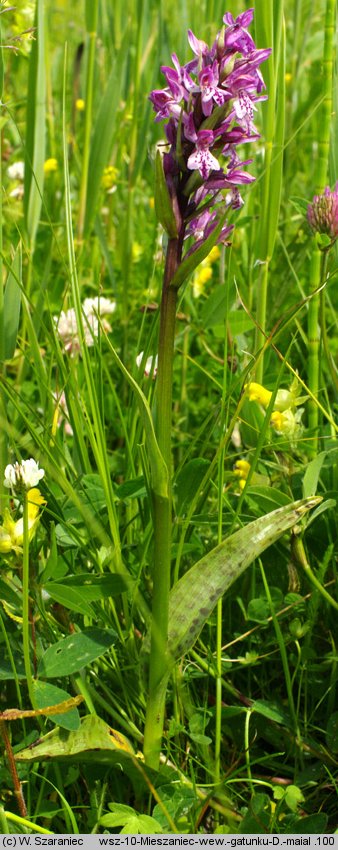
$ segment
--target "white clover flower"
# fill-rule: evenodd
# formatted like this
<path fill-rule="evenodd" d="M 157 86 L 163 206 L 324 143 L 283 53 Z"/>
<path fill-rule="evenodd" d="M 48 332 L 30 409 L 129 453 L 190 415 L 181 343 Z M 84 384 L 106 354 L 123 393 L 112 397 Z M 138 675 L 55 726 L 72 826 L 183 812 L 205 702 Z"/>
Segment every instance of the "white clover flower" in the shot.
<path fill-rule="evenodd" d="M 22 161 L 15 162 L 7 168 L 7 174 L 10 180 L 17 180 L 24 181 L 24 162 Z"/>
<path fill-rule="evenodd" d="M 154 380 L 156 376 L 158 367 L 158 356 L 151 355 L 147 359 L 144 368 L 144 374 L 147 378 L 151 373 Z M 144 356 L 144 351 L 137 355 L 136 359 L 136 363 L 139 368 Z"/>
<path fill-rule="evenodd" d="M 95 341 L 99 336 L 100 324 L 100 318 L 104 332 L 109 333 L 112 329 L 110 324 L 105 318 L 101 319 L 102 316 L 113 313 L 116 308 L 116 303 L 104 297 L 85 298 L 82 306 L 83 316 L 83 321 L 84 341 L 87 347 L 93 346 Z M 68 311 L 61 311 L 60 316 L 53 316 L 54 325 L 66 351 L 73 355 L 81 352 L 80 336 L 74 308 L 70 308 Z"/>
<path fill-rule="evenodd" d="M 83 303 L 82 307 L 84 312 L 87 317 L 94 314 L 105 315 L 112 314 L 116 309 L 116 302 L 109 299 L 105 297 L 97 296 L 93 298 L 86 298 Z"/>
<path fill-rule="evenodd" d="M 17 462 L 13 465 L 10 464 L 6 466 L 5 472 L 4 487 L 12 489 L 28 489 L 35 488 L 39 482 L 44 477 L 45 473 L 44 469 L 39 469 L 38 463 L 31 457 L 30 459 L 24 460 L 21 463 Z"/>

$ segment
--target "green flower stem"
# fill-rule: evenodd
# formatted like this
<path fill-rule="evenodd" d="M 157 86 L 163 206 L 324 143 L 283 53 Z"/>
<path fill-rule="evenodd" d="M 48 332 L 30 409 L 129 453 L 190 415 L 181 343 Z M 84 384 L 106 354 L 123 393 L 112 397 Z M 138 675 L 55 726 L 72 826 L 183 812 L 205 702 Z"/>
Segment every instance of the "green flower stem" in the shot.
<path fill-rule="evenodd" d="M 92 128 L 92 115 L 95 55 L 97 30 L 98 6 L 98 0 L 91 0 L 91 2 L 86 4 L 87 31 L 88 43 L 87 76 L 86 74 L 85 110 L 84 146 L 83 150 L 82 169 L 80 191 L 78 226 L 78 236 L 81 241 L 83 235 L 87 196 L 89 159 L 90 153 L 90 140 Z"/>
<path fill-rule="evenodd" d="M 320 118 L 318 122 L 318 163 L 316 169 L 318 177 L 315 189 L 317 194 L 321 194 L 324 190 L 327 177 L 327 172 L 329 153 L 332 103 L 333 65 L 336 6 L 336 0 L 327 0 L 326 9 L 323 64 L 323 77 L 322 82 L 323 100 Z M 317 398 L 319 390 L 319 315 L 320 297 L 316 291 L 320 283 L 321 271 L 321 255 L 317 246 L 313 251 L 310 269 L 309 294 L 312 296 L 309 302 L 308 319 L 308 385 L 313 397 Z M 311 452 L 316 453 L 318 438 L 318 407 L 315 400 L 309 399 L 308 406 L 308 421 L 309 427 L 313 432 L 313 438 L 311 442 Z"/>
<path fill-rule="evenodd" d="M 326 290 L 324 285 L 327 277 L 327 271 L 328 251 L 323 252 L 322 262 L 321 281 L 323 286 L 320 292 L 320 323 L 321 339 L 324 353 L 332 381 L 333 386 L 338 390 L 338 372 L 331 354 L 327 332 L 326 321 L 325 303 L 326 301 Z"/>
<path fill-rule="evenodd" d="M 29 546 L 28 501 L 27 492 L 25 492 L 23 506 L 23 570 L 22 583 L 23 605 L 23 652 L 25 672 L 29 696 L 33 709 L 37 708 L 36 707 L 33 684 L 33 680 L 30 655 L 30 636 L 29 603 Z"/>
<path fill-rule="evenodd" d="M 270 589 L 261 560 L 260 559 L 259 563 L 265 591 L 271 612 L 271 616 L 275 632 L 283 668 L 289 708 L 290 713 L 293 723 L 293 731 L 297 741 L 301 741 L 301 737 L 297 712 L 294 700 L 291 677 L 290 672 L 286 647 L 282 631 L 278 620 L 273 601 L 271 596 Z"/>
<path fill-rule="evenodd" d="M 338 603 L 326 590 L 313 572 L 308 562 L 305 552 L 303 543 L 300 537 L 294 534 L 292 538 L 292 553 L 296 563 L 300 565 L 311 583 L 319 592 L 324 599 L 334 608 L 338 611 Z"/>
<path fill-rule="evenodd" d="M 170 671 L 170 662 L 167 651 L 171 556 L 172 517 L 171 465 L 171 436 L 173 364 L 177 293 L 170 283 L 181 259 L 182 239 L 169 239 L 162 294 L 159 339 L 157 389 L 157 407 L 155 429 L 159 448 L 168 471 L 168 482 L 166 494 L 153 493 L 154 553 L 153 590 L 149 685 L 144 738 L 144 755 L 147 763 L 156 769 L 159 764 L 164 718 L 166 688 Z"/>

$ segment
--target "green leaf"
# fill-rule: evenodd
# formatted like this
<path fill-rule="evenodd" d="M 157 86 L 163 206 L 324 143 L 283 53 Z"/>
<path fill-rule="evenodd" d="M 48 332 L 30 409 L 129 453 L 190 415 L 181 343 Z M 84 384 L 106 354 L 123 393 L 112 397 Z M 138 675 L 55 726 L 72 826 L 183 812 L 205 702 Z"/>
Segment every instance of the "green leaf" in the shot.
<path fill-rule="evenodd" d="M 175 661 L 190 649 L 219 599 L 244 570 L 269 546 L 275 542 L 285 531 L 295 525 L 307 511 L 318 503 L 318 498 L 313 498 L 292 503 L 256 520 L 233 534 L 194 565 L 174 586 L 170 594 L 168 651 Z"/>
<path fill-rule="evenodd" d="M 2 600 L 10 605 L 17 607 L 18 605 L 22 607 L 22 594 L 19 590 L 15 590 L 6 582 L 0 579 L 0 596 L 1 600 Z"/>
<path fill-rule="evenodd" d="M 84 667 L 106 652 L 114 642 L 117 634 L 112 630 L 102 630 L 95 628 L 89 628 L 78 633 L 63 638 L 46 650 L 39 663 L 38 674 L 43 677 L 52 678 L 64 676 L 68 676 Z"/>
<path fill-rule="evenodd" d="M 36 707 L 39 709 L 58 704 L 71 698 L 71 695 L 63 689 L 42 681 L 35 680 L 33 684 Z M 49 719 L 56 724 L 65 729 L 73 731 L 77 730 L 80 726 L 80 716 L 76 706 L 65 713 L 59 714 L 48 715 Z"/>
<path fill-rule="evenodd" d="M 127 481 L 122 484 L 115 486 L 115 491 L 117 496 L 119 500 L 125 501 L 132 498 L 140 498 L 146 496 L 147 493 L 145 485 L 145 481 L 144 476 L 139 476 L 138 478 Z"/>
<path fill-rule="evenodd" d="M 264 700 L 256 700 L 252 705 L 252 710 L 269 720 L 284 726 L 288 728 L 292 728 L 292 721 L 288 713 L 283 710 L 278 704 L 274 703 Z"/>
<path fill-rule="evenodd" d="M 290 784 L 287 788 L 283 788 L 279 787 L 274 789 L 274 798 L 281 801 L 285 802 L 286 806 L 293 812 L 297 812 L 299 806 L 305 799 L 303 794 L 301 790 L 298 786 Z"/>
<path fill-rule="evenodd" d="M 0 681 L 12 680 L 16 678 L 13 671 L 12 665 L 9 660 L 4 659 L 0 661 Z M 25 679 L 26 675 L 22 655 L 15 653 L 14 658 L 13 657 L 16 673 L 17 679 Z"/>
<path fill-rule="evenodd" d="M 336 507 L 336 499 L 327 499 L 321 502 L 308 520 L 307 523 L 307 527 L 316 520 L 318 516 L 327 510 Z"/>
<path fill-rule="evenodd" d="M 320 472 L 326 456 L 326 452 L 321 452 L 308 463 L 306 467 L 305 473 L 303 477 L 303 497 L 306 498 L 310 496 L 315 495 L 317 488 Z"/>
<path fill-rule="evenodd" d="M 338 752 L 338 711 L 330 716 L 327 726 L 326 736 L 326 740 L 327 746 L 330 751 L 335 753 Z"/>
<path fill-rule="evenodd" d="M 157 150 L 155 162 L 155 209 L 157 218 L 167 234 L 169 238 L 177 238 L 178 234 L 177 226 L 167 185 L 165 178 L 163 167 L 163 162 L 161 154 L 159 150 Z"/>
<path fill-rule="evenodd" d="M 112 729 L 101 719 L 95 715 L 91 715 L 82 718 L 80 728 L 75 731 L 69 731 L 58 727 L 42 737 L 28 747 L 18 752 L 14 758 L 19 762 L 33 762 L 53 759 L 62 760 L 72 759 L 78 761 L 84 761 L 93 762 L 93 757 L 97 762 L 108 763 L 120 762 L 123 756 L 129 757 L 133 755 L 133 750 L 127 738 L 122 734 Z M 115 753 L 117 759 L 113 759 Z"/>
<path fill-rule="evenodd" d="M 96 31 L 97 27 L 98 7 L 98 0 L 85 0 L 85 18 L 86 30 L 89 35 Z"/>
<path fill-rule="evenodd" d="M 118 595 L 124 592 L 130 588 L 132 584 L 132 578 L 129 583 L 127 579 L 117 574 L 110 574 L 97 576 L 88 574 L 65 577 L 62 583 L 56 582 L 49 582 L 45 585 L 45 589 L 53 599 L 71 610 L 81 613 L 86 613 L 95 618 L 95 612 L 89 603 L 102 599 Z"/>
<path fill-rule="evenodd" d="M 45 145 L 46 82 L 47 78 L 45 63 L 44 12 L 44 0 L 37 0 L 35 18 L 36 36 L 32 44 L 30 56 L 27 107 L 27 118 L 24 189 L 24 208 L 26 228 L 29 235 L 30 245 L 34 245 L 41 210 L 44 175 Z"/>
<path fill-rule="evenodd" d="M 249 484 L 249 485 L 246 491 L 246 495 L 248 499 L 253 498 L 259 507 L 259 513 L 271 511 L 273 509 L 291 504 L 289 496 L 276 488 L 259 484 Z"/>
<path fill-rule="evenodd" d="M 295 208 L 300 215 L 304 216 L 305 220 L 307 217 L 307 212 L 308 206 L 310 202 L 305 200 L 301 197 L 295 196 L 291 196 L 289 200 L 290 202 Z"/>
<path fill-rule="evenodd" d="M 177 477 L 174 487 L 174 492 L 176 496 L 177 511 L 178 515 L 182 515 L 190 504 L 192 499 L 199 490 L 202 481 L 205 475 L 207 469 L 210 465 L 209 461 L 203 458 L 195 458 L 184 465 Z"/>
<path fill-rule="evenodd" d="M 114 358 L 122 373 L 133 390 L 139 407 L 140 414 L 146 437 L 151 475 L 151 483 L 154 493 L 164 498 L 168 498 L 168 470 L 156 438 L 153 421 L 149 405 L 147 399 L 135 380 L 130 374 L 120 359 L 116 351 L 112 345 L 108 337 L 106 337 L 109 348 Z"/>
<path fill-rule="evenodd" d="M 171 286 L 177 289 L 190 277 L 197 267 L 208 255 L 217 242 L 227 218 L 227 213 L 220 220 L 216 227 L 206 240 L 187 257 L 184 258 L 173 277 L 171 281 Z"/>
<path fill-rule="evenodd" d="M 21 302 L 21 290 L 20 285 L 22 277 L 22 253 L 21 242 L 19 242 L 12 261 L 11 269 L 9 272 L 4 293 L 3 317 L 4 327 L 4 349 L 5 359 L 10 360 L 14 355 L 16 344 L 20 316 Z"/>
<path fill-rule="evenodd" d="M 218 325 L 223 321 L 223 334 L 224 332 L 224 325 L 226 317 L 226 309 L 228 301 L 228 295 L 224 286 L 220 286 L 212 291 L 204 303 L 201 313 L 200 320 L 202 327 L 206 329 Z"/>
<path fill-rule="evenodd" d="M 321 812 L 300 818 L 297 823 L 292 825 L 292 833 L 308 835 L 311 834 L 322 834 L 327 831 L 328 817 L 325 813 Z"/>
<path fill-rule="evenodd" d="M 0 100 L 2 100 L 4 81 L 4 66 L 3 60 L 2 39 L 2 28 L 0 24 Z"/>

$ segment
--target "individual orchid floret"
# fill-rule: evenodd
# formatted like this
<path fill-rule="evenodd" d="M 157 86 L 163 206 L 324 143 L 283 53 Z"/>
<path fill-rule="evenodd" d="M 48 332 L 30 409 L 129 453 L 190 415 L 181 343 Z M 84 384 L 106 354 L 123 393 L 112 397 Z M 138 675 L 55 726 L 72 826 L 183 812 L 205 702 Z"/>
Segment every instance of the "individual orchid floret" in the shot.
<path fill-rule="evenodd" d="M 10 464 L 6 466 L 5 473 L 4 486 L 15 491 L 28 490 L 35 487 L 44 476 L 46 472 L 42 469 L 40 469 L 38 463 L 32 458 L 18 462 L 13 465 Z"/>
<path fill-rule="evenodd" d="M 215 60 L 212 65 L 207 67 L 201 71 L 198 78 L 200 87 L 202 109 L 205 116 L 210 116 L 215 102 L 219 106 L 223 105 L 226 99 L 226 94 L 224 90 L 219 87 L 219 73 L 217 60 Z"/>
<path fill-rule="evenodd" d="M 158 364 L 158 355 L 154 356 L 150 355 L 144 364 L 144 373 L 145 377 L 149 377 L 151 375 L 154 380 L 157 374 Z M 136 356 L 136 363 L 139 368 L 144 360 L 144 352 L 142 351 Z"/>
<path fill-rule="evenodd" d="M 249 53 L 255 49 L 255 44 L 252 38 L 246 28 L 252 23 L 254 10 L 252 8 L 241 14 L 235 19 L 233 18 L 232 14 L 228 12 L 224 15 L 223 20 L 227 27 L 224 37 L 224 45 L 228 49 L 235 51 L 239 51 L 245 54 Z"/>
<path fill-rule="evenodd" d="M 321 234 L 327 234 L 333 243 L 338 237 L 338 180 L 333 191 L 327 186 L 322 194 L 314 196 L 312 203 L 308 205 L 307 214 L 308 221 L 313 232 Z"/>
<path fill-rule="evenodd" d="M 197 132 L 196 149 L 189 157 L 187 163 L 187 167 L 191 170 L 198 169 L 204 181 L 206 180 L 212 170 L 219 170 L 221 167 L 218 161 L 211 153 L 209 149 L 214 140 L 214 134 L 212 130 L 201 130 Z"/>

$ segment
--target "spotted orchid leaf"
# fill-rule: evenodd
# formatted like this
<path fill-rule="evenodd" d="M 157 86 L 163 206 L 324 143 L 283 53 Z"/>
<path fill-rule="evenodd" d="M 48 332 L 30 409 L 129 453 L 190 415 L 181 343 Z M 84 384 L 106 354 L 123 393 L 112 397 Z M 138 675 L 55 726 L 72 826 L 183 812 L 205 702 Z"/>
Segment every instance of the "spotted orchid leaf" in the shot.
<path fill-rule="evenodd" d="M 172 659 L 176 661 L 192 647 L 203 626 L 212 612 L 218 600 L 249 565 L 267 548 L 278 540 L 283 533 L 298 523 L 307 512 L 321 501 L 320 497 L 311 497 L 282 507 L 253 521 L 237 531 L 197 562 L 176 584 L 170 592 L 169 615 L 168 650 Z"/>

